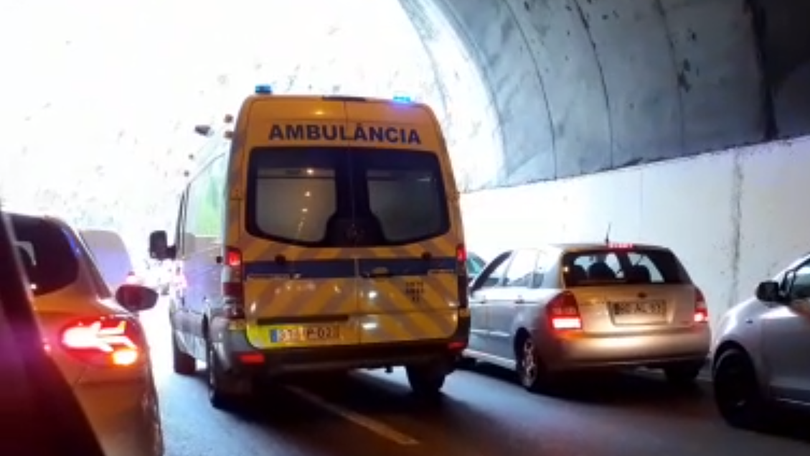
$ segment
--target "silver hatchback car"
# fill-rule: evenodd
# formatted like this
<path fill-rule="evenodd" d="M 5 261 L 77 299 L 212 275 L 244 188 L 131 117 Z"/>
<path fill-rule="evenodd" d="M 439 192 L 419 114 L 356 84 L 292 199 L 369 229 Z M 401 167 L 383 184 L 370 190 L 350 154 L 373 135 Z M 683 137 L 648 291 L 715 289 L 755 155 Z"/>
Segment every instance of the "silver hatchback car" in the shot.
<path fill-rule="evenodd" d="M 783 406 L 810 411 L 810 357 L 805 350 L 810 346 L 810 253 L 791 264 L 772 279 L 759 284 L 755 295 L 727 311 L 719 322 L 713 353 L 713 381 L 717 406 L 721 414 L 730 425 L 745 428 L 758 428 L 768 424 L 769 412 L 772 405 Z"/>
<path fill-rule="evenodd" d="M 705 362 L 710 349 L 711 337 L 707 307 L 701 290 L 695 286 L 681 263 L 671 249 L 650 245 L 581 243 L 577 244 L 560 244 L 506 251 L 489 263 L 470 286 L 471 333 L 469 347 L 464 354 L 466 358 L 487 362 L 516 370 L 523 386 L 532 391 L 550 385 L 560 373 L 596 369 L 634 367 L 662 368 L 669 380 L 678 383 L 690 382 L 697 377 Z"/>

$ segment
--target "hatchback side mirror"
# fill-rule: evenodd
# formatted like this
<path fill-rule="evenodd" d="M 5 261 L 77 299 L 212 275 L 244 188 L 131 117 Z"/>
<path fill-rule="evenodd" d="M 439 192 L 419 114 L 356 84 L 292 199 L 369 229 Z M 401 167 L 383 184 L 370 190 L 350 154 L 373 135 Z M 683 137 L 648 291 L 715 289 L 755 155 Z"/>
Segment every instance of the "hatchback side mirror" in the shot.
<path fill-rule="evenodd" d="M 158 293 L 150 288 L 144 286 L 133 284 L 125 284 L 116 289 L 115 298 L 118 303 L 131 312 L 135 313 L 151 309 L 156 305 L 159 298 Z"/>
<path fill-rule="evenodd" d="M 774 281 L 765 281 L 760 283 L 757 287 L 756 292 L 756 296 L 760 301 L 767 302 L 779 302 L 782 300 L 782 296 L 779 283 Z"/>

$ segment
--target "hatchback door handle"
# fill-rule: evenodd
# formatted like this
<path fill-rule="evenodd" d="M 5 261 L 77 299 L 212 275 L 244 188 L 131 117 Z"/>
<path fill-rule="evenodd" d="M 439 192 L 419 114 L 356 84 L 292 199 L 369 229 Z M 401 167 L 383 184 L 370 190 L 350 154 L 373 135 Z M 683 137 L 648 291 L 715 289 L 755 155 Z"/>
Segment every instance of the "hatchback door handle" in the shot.
<path fill-rule="evenodd" d="M 521 304 L 525 303 L 524 299 L 521 297 L 517 297 L 514 303 Z"/>

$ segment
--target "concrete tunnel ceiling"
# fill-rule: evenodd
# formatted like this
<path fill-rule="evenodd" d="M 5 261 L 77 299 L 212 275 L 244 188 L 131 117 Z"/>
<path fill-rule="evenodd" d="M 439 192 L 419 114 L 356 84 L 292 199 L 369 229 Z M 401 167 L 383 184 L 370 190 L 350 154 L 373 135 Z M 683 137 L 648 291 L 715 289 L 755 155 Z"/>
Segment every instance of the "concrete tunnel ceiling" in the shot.
<path fill-rule="evenodd" d="M 809 130 L 810 39 L 802 18 L 810 17 L 810 7 L 785 0 L 401 0 L 430 49 L 432 28 L 442 21 L 451 21 L 468 46 L 489 86 L 503 141 L 503 162 L 494 181 L 500 186 L 569 177 L 643 163 L 678 158 L 784 136 L 806 134 Z"/>
<path fill-rule="evenodd" d="M 230 113 L 256 82 L 271 82 L 280 92 L 365 94 L 386 97 L 403 90 L 434 106 L 445 127 L 463 189 L 478 190 L 574 176 L 810 132 L 810 70 L 810 39 L 791 39 L 802 30 L 808 7 L 783 0 L 381 0 L 312 0 L 249 2 L 141 2 L 125 5 L 87 0 L 65 4 L 56 0 L 41 0 L 6 6 L 2 54 L 21 64 L 18 72 L 3 75 L 4 125 L 8 127 L 2 178 L 4 198 L 19 206 L 59 212 L 80 225 L 105 226 L 138 235 L 157 224 L 172 223 L 175 196 L 200 140 L 190 133 L 191 125 Z"/>

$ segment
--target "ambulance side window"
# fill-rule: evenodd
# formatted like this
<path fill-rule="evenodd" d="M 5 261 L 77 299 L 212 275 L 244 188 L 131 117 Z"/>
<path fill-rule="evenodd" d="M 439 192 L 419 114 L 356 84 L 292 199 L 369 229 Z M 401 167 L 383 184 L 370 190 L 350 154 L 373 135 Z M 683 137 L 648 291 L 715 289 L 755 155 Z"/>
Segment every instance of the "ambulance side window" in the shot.
<path fill-rule="evenodd" d="M 205 166 L 191 182 L 186 196 L 187 200 L 185 219 L 184 253 L 207 251 L 212 248 L 221 245 L 224 225 L 224 169 L 220 166 L 224 159 L 221 155 Z"/>

